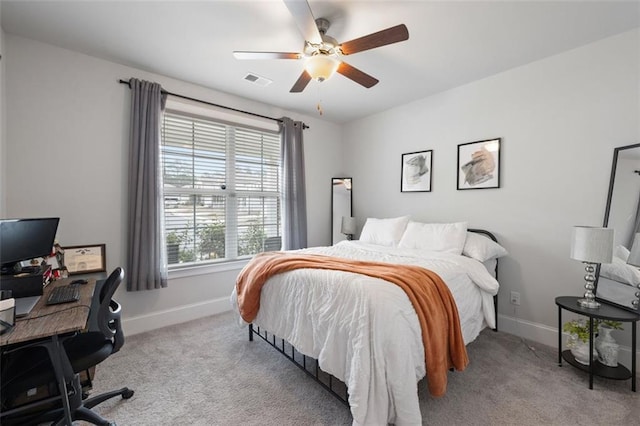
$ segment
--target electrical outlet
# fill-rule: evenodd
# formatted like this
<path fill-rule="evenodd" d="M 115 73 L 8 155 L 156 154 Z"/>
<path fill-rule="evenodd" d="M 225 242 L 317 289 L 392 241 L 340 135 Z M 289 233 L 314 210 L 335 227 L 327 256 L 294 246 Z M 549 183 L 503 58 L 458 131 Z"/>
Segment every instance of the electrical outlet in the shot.
<path fill-rule="evenodd" d="M 510 298 L 511 304 L 520 306 L 520 294 L 519 292 L 511 291 L 511 296 Z"/>

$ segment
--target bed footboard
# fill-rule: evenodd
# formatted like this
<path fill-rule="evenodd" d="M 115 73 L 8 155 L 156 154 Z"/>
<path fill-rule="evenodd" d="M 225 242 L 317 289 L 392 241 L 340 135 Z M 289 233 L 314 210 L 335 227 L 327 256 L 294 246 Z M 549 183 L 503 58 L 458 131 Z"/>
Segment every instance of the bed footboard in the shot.
<path fill-rule="evenodd" d="M 253 324 L 249 324 L 249 341 L 253 341 L 253 336 L 256 335 L 273 347 L 320 385 L 338 399 L 342 403 L 349 407 L 348 398 L 348 391 L 346 386 L 342 381 L 320 369 L 317 360 L 313 358 L 300 353 L 295 347 L 285 340 L 267 332 L 259 327 L 254 328 Z"/>

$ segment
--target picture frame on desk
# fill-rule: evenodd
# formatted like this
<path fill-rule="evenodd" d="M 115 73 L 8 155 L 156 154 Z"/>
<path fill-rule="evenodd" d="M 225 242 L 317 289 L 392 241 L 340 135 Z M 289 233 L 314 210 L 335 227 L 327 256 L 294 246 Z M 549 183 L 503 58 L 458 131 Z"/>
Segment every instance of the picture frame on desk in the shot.
<path fill-rule="evenodd" d="M 87 245 L 62 247 L 64 254 L 64 264 L 70 276 L 71 275 L 101 272 L 106 272 L 106 244 L 97 244 L 95 245 Z"/>

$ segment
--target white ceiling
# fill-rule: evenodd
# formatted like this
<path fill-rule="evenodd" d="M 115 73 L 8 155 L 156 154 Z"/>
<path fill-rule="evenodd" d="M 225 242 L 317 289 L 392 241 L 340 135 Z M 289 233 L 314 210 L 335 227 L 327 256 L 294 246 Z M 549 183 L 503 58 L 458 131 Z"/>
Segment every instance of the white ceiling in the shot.
<path fill-rule="evenodd" d="M 327 34 L 343 42 L 402 23 L 409 28 L 410 40 L 344 57 L 347 62 L 381 80 L 374 88 L 366 89 L 338 74 L 323 83 L 312 81 L 303 93 L 291 94 L 289 90 L 302 71 L 303 62 L 293 60 L 239 61 L 232 56 L 233 50 L 280 51 L 303 51 L 303 38 L 285 5 L 280 0 L 226 1 L 18 1 L 2 0 L 0 4 L 1 24 L 5 32 L 41 41 L 119 63 L 310 115 L 317 115 L 316 106 L 321 99 L 324 119 L 339 123 L 346 122 L 400 105 L 635 28 L 640 26 L 640 3 L 604 1 L 426 1 L 309 1 L 314 16 L 328 18 L 332 24 Z M 273 80 L 269 86 L 261 87 L 243 80 L 248 72 Z"/>

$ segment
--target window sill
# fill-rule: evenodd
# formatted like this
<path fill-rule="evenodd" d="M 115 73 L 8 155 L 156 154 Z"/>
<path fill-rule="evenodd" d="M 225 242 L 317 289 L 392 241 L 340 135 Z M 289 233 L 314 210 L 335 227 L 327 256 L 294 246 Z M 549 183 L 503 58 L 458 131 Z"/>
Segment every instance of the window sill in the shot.
<path fill-rule="evenodd" d="M 243 260 L 238 260 L 214 264 L 189 266 L 185 267 L 177 267 L 168 271 L 168 278 L 171 279 L 188 277 L 235 270 L 239 271 L 248 263 L 250 259 L 241 259 Z"/>

